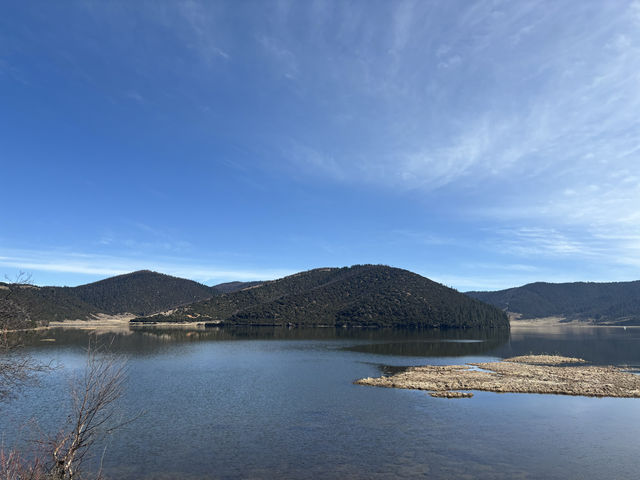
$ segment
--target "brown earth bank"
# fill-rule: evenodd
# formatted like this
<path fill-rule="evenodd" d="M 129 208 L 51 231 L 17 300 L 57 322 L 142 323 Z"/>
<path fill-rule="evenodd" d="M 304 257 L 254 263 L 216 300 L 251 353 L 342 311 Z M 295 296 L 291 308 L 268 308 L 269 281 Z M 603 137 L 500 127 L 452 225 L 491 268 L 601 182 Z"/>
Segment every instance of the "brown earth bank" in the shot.
<path fill-rule="evenodd" d="M 509 312 L 508 315 L 511 329 L 527 328 L 534 327 L 597 327 L 636 328 L 640 328 L 640 325 L 627 325 L 623 323 L 613 321 L 605 322 L 592 319 L 569 319 L 563 316 L 555 316 L 535 318 L 522 318 L 521 314 Z"/>
<path fill-rule="evenodd" d="M 587 365 L 584 359 L 544 355 L 529 355 L 510 358 L 497 362 L 473 363 L 462 365 L 428 366 L 410 367 L 394 375 L 356 380 L 356 384 L 382 387 L 426 390 L 436 397 L 457 398 L 470 396 L 459 391 L 464 390 L 477 390 L 504 393 L 531 393 L 573 395 L 578 396 L 640 398 L 640 376 L 613 366 L 597 366 Z"/>

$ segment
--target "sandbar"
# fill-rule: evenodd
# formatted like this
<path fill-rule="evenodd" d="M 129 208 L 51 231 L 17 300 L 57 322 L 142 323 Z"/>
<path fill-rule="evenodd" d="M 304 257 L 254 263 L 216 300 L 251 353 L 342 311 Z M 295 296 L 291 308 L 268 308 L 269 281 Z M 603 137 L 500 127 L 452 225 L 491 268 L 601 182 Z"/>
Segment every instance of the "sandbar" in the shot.
<path fill-rule="evenodd" d="M 573 395 L 578 396 L 640 398 L 640 376 L 618 367 L 589 365 L 583 359 L 551 355 L 529 355 L 509 358 L 497 362 L 473 363 L 462 365 L 432 365 L 412 367 L 389 376 L 373 377 L 356 380 L 355 384 L 392 388 L 415 389 L 431 392 L 432 396 L 451 398 L 464 398 L 470 395 L 449 394 L 445 392 L 459 392 L 467 390 L 474 390 L 504 393 L 527 393 Z"/>

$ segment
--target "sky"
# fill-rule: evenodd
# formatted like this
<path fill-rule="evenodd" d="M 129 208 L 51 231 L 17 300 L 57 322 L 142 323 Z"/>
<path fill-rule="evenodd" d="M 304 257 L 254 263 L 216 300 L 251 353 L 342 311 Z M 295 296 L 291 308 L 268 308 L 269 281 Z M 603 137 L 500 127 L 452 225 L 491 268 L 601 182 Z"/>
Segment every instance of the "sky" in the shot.
<path fill-rule="evenodd" d="M 20 270 L 30 273 L 36 285 L 76 285 L 144 268 L 212 284 L 234 280 L 272 279 L 311 268 L 369 263 L 405 268 L 462 291 L 509 288 L 536 281 L 624 281 L 640 279 L 640 1 L 567 0 L 331 1 L 66 1 L 0 2 L 0 277 L 14 278 Z"/>

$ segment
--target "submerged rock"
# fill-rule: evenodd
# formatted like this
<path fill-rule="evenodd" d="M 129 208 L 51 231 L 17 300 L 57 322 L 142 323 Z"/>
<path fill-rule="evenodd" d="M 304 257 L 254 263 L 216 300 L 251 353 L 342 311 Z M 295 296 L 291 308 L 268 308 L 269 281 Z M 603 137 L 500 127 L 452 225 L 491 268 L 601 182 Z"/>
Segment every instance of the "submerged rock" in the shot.
<path fill-rule="evenodd" d="M 519 356 L 503 359 L 504 362 L 521 363 L 535 365 L 549 365 L 572 364 L 587 363 L 584 359 L 573 357 L 567 357 L 556 355 L 525 355 L 523 356 Z"/>
<path fill-rule="evenodd" d="M 448 391 L 441 391 L 439 392 L 430 392 L 430 396 L 437 398 L 469 398 L 473 397 L 473 393 L 471 392 Z"/>

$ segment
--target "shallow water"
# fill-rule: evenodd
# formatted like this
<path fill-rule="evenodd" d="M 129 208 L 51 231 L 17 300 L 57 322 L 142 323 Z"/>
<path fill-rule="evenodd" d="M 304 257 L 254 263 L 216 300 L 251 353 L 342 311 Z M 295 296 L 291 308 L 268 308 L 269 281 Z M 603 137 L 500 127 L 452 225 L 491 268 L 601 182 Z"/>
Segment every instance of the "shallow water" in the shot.
<path fill-rule="evenodd" d="M 110 347 L 129 356 L 129 381 L 119 409 L 123 419 L 144 411 L 144 415 L 107 438 L 103 471 L 111 479 L 158 478 L 208 479 L 213 478 L 533 478 L 637 478 L 640 425 L 640 400 L 476 392 L 472 399 L 437 399 L 419 391 L 384 389 L 352 385 L 356 378 L 379 375 L 388 366 L 463 363 L 531 353 L 552 353 L 582 357 L 594 363 L 636 367 L 640 366 L 640 329 L 578 328 L 514 330 L 511 334 L 462 331 L 409 331 L 265 329 L 188 331 L 180 330 L 142 330 L 114 336 Z M 89 334 L 75 330 L 54 330 L 27 334 L 21 340 L 32 354 L 43 361 L 53 360 L 65 366 L 42 378 L 40 386 L 28 389 L 17 399 L 0 405 L 0 425 L 5 445 L 39 436 L 29 418 L 40 418 L 39 430 L 52 430 L 64 420 L 69 375 L 83 366 Z M 103 335 L 101 341 L 111 341 L 112 335 Z"/>

